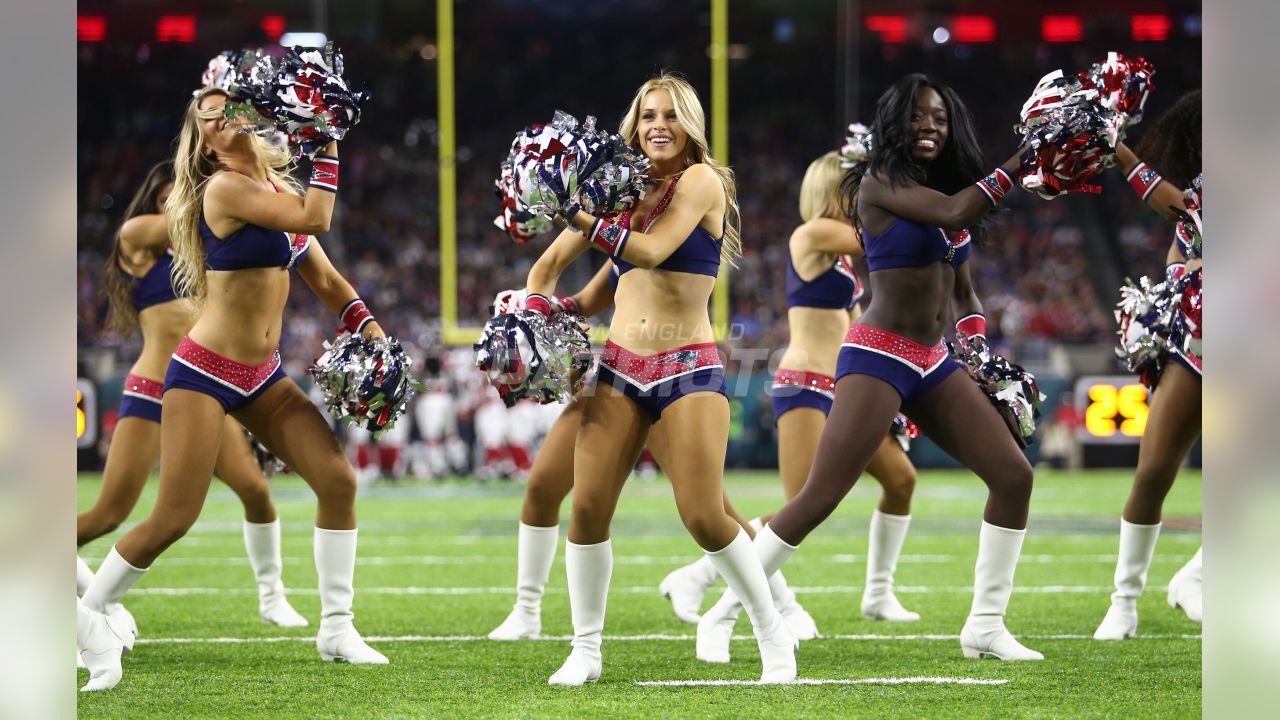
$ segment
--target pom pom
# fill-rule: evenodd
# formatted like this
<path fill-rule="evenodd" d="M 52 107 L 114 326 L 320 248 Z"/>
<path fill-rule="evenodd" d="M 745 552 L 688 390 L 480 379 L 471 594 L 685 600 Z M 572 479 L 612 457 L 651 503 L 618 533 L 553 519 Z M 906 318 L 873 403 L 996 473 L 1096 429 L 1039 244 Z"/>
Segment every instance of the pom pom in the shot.
<path fill-rule="evenodd" d="M 286 464 L 252 434 L 248 429 L 241 426 L 264 476 L 270 478 L 276 473 L 286 469 Z"/>
<path fill-rule="evenodd" d="M 898 442 L 904 452 L 910 452 L 911 441 L 919 437 L 920 431 L 917 425 L 905 415 L 900 413 L 895 416 L 889 432 L 890 436 Z"/>
<path fill-rule="evenodd" d="M 1193 179 L 1191 187 L 1185 191 L 1183 201 L 1183 208 L 1174 208 L 1181 218 L 1174 233 L 1182 255 L 1189 260 L 1198 258 L 1202 258 L 1202 229 L 1203 205 L 1202 175 L 1198 175 Z"/>
<path fill-rule="evenodd" d="M 587 213 L 599 216 L 613 215 L 630 208 L 643 197 L 649 164 L 646 157 L 628 145 L 619 134 L 597 130 L 595 117 L 588 116 L 580 125 L 572 115 L 556 110 L 552 123 L 529 126 L 516 135 L 495 185 L 502 209 L 494 223 L 519 243 L 552 229 L 555 217 L 577 204 Z"/>
<path fill-rule="evenodd" d="M 1155 388 L 1171 352 L 1201 356 L 1202 268 L 1194 272 L 1155 283 L 1145 276 L 1136 284 L 1129 282 L 1120 289 L 1121 297 L 1114 314 L 1119 326 L 1119 344 L 1115 353 L 1129 371 L 1137 373 L 1145 386 Z"/>
<path fill-rule="evenodd" d="M 350 128 L 358 124 L 367 95 L 364 91 L 353 91 L 343 77 L 343 56 L 328 42 L 324 48 L 293 47 L 280 59 L 273 58 L 260 51 L 242 51 L 236 59 L 236 67 L 226 87 L 231 97 L 226 106 L 227 118 L 247 121 L 249 128 L 269 136 L 278 130 L 285 133 L 289 141 L 298 145 L 300 154 L 313 158 L 330 140 L 341 140 Z"/>
<path fill-rule="evenodd" d="M 343 333 L 333 342 L 324 342 L 325 351 L 308 371 L 323 391 L 325 403 L 331 414 L 347 425 L 355 424 L 373 432 L 375 437 L 394 425 L 407 408 L 407 402 L 416 393 L 426 389 L 422 383 L 410 375 L 412 360 L 405 352 L 399 341 L 391 337 L 369 340 L 357 334 Z"/>
<path fill-rule="evenodd" d="M 476 366 L 485 372 L 506 406 L 513 406 L 518 400 L 528 398 L 544 404 L 561 401 L 575 394 L 581 387 L 591 367 L 592 360 L 589 339 L 579 317 L 566 313 L 556 313 L 549 317 L 533 311 L 520 310 L 516 312 L 497 316 L 487 322 L 478 341 L 473 345 Z"/>
<path fill-rule="evenodd" d="M 242 53 L 247 51 L 228 51 L 222 52 L 210 60 L 207 67 L 202 76 L 200 89 L 192 94 L 197 95 L 201 90 L 213 87 L 228 90 L 235 79 Z"/>
<path fill-rule="evenodd" d="M 851 123 L 847 129 L 847 134 L 843 145 L 840 150 L 841 166 L 846 169 L 853 167 L 868 160 L 871 147 L 871 132 L 868 127 L 860 123 Z"/>
<path fill-rule="evenodd" d="M 1024 449 L 1030 446 L 1035 429 L 1035 422 L 1040 414 L 1040 405 L 1046 397 L 1039 391 L 1035 377 L 1020 366 L 990 351 L 984 339 L 979 336 L 970 337 L 961 332 L 957 332 L 955 341 L 948 343 L 951 354 L 963 364 L 971 377 L 987 395 L 1006 423 L 1014 439 Z"/>
<path fill-rule="evenodd" d="M 1044 76 L 1022 108 L 1019 124 L 1014 128 L 1027 147 L 1022 159 L 1022 187 L 1048 200 L 1066 192 L 1100 192 L 1100 188 L 1088 182 L 1098 173 L 1114 163 L 1114 151 L 1126 128 L 1141 119 L 1143 106 L 1150 91 L 1153 66 L 1141 58 L 1129 59 L 1112 51 L 1104 62 L 1096 64 L 1088 71 L 1069 76 L 1058 70 Z"/>

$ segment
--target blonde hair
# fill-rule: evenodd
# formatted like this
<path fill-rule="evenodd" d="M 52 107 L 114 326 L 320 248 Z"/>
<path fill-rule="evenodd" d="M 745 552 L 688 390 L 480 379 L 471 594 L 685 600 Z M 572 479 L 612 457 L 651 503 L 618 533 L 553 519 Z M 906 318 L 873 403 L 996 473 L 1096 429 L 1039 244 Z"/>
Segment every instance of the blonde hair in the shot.
<path fill-rule="evenodd" d="M 188 104 L 176 142 L 174 165 L 174 185 L 165 206 L 166 222 L 173 250 L 172 283 L 178 294 L 191 297 L 198 303 L 203 301 L 206 292 L 204 244 L 199 231 L 199 223 L 203 210 L 204 192 L 208 182 L 223 167 L 214 153 L 205 154 L 201 121 L 223 116 L 223 110 L 200 110 L 200 104 L 211 95 L 228 95 L 223 89 L 212 87 L 200 91 Z M 255 162 L 265 169 L 267 179 L 282 191 L 302 195 L 301 187 L 290 175 L 294 160 L 287 146 L 273 146 L 253 132 L 249 143 Z"/>
<path fill-rule="evenodd" d="M 733 260 L 741 255 L 740 213 L 736 195 L 736 183 L 731 169 L 719 163 L 711 156 L 706 135 L 705 113 L 695 90 L 683 76 L 665 71 L 648 80 L 639 88 L 621 122 L 619 132 L 629 145 L 639 149 L 638 127 L 644 99 L 649 93 L 659 89 L 667 91 L 671 96 L 677 119 L 688 137 L 684 158 L 686 167 L 699 163 L 707 165 L 719 178 L 723 187 L 726 201 L 726 223 L 721 255 L 723 260 L 733 265 Z"/>
<path fill-rule="evenodd" d="M 837 218 L 843 215 L 839 190 L 844 173 L 839 153 L 833 151 L 827 153 L 810 163 L 803 178 L 800 189 L 799 202 L 800 215 L 805 222 L 821 217 Z"/>

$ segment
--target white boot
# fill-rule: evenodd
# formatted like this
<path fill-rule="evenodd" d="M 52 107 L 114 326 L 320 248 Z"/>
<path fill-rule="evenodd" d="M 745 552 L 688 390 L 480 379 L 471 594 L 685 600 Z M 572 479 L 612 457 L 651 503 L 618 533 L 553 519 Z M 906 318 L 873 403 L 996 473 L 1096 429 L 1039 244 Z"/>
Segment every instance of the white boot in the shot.
<path fill-rule="evenodd" d="M 94 574 L 86 562 L 81 557 L 77 555 L 77 574 L 76 578 L 77 584 L 77 597 L 82 597 L 94 577 Z"/>
<path fill-rule="evenodd" d="M 1203 594 L 1202 569 L 1202 547 L 1197 550 L 1193 558 L 1177 572 L 1169 582 L 1167 599 L 1170 607 L 1181 608 L 1190 619 L 1201 624 L 1203 620 L 1202 606 Z"/>
<path fill-rule="evenodd" d="M 769 576 L 770 591 L 776 608 L 787 624 L 794 638 L 798 641 L 806 641 L 821 637 L 813 617 L 798 603 L 794 592 L 790 589 L 784 576 L 780 570 Z M 757 534 L 763 530 L 764 525 L 760 517 L 750 519 L 748 523 Z"/>
<path fill-rule="evenodd" d="M 1121 518 L 1119 552 L 1114 577 L 1115 591 L 1111 596 L 1111 604 L 1103 620 L 1093 635 L 1095 640 L 1120 640 L 1136 636 L 1138 623 L 1137 602 L 1145 586 L 1161 524 L 1143 525 L 1130 523 Z"/>
<path fill-rule="evenodd" d="M 243 521 L 243 533 L 245 546 L 259 589 L 259 609 L 262 620 L 268 624 L 286 627 L 301 627 L 309 624 L 306 618 L 300 615 L 287 601 L 281 577 L 282 571 L 280 523 L 279 518 L 273 522 L 262 524 Z"/>
<path fill-rule="evenodd" d="M 786 683 L 795 680 L 796 670 L 794 654 L 797 643 L 774 605 L 767 575 L 746 531 L 740 528 L 733 541 L 718 551 L 708 551 L 707 556 L 741 603 L 751 621 L 761 654 L 762 666 L 761 683 Z"/>
<path fill-rule="evenodd" d="M 737 596 L 732 587 L 726 591 L 713 607 L 704 614 L 698 625 L 695 649 L 697 658 L 705 662 L 718 663 L 728 663 L 730 659 L 729 646 L 734 627 L 742 608 Z M 753 547 L 765 572 L 770 576 L 776 573 L 796 549 L 783 541 L 766 526 L 757 532 Z"/>
<path fill-rule="evenodd" d="M 960 638 L 963 655 L 971 659 L 990 657 L 1002 660 L 1043 660 L 1043 654 L 1024 647 L 1005 628 L 1003 619 L 1012 592 L 1014 575 L 1026 531 L 998 527 L 984 521 L 982 525 L 975 575 L 974 596 L 970 614 L 961 632 Z"/>
<path fill-rule="evenodd" d="M 122 678 L 121 656 L 127 647 L 132 648 L 137 629 L 131 616 L 118 602 L 146 571 L 130 565 L 113 547 L 102 563 L 77 606 L 77 646 L 79 654 L 90 672 L 90 679 L 80 691 L 89 692 L 113 688 Z"/>
<path fill-rule="evenodd" d="M 672 571 L 660 583 L 659 590 L 663 597 L 671 601 L 674 612 L 679 620 L 686 623 L 695 624 L 701 619 L 699 612 L 705 593 L 716 583 L 718 576 L 714 567 L 705 555 L 695 562 Z"/>
<path fill-rule="evenodd" d="M 538 637 L 541 629 L 540 604 L 554 559 L 558 542 L 558 525 L 547 527 L 532 526 L 520 522 L 518 537 L 517 599 L 511 612 L 501 625 L 488 635 L 489 640 L 518 640 Z"/>
<path fill-rule="evenodd" d="M 920 617 L 918 613 L 906 610 L 900 603 L 893 592 L 893 577 L 911 519 L 910 515 L 900 516 L 883 513 L 877 509 L 873 513 L 870 525 L 867 565 L 867 578 L 861 602 L 861 613 L 866 619 L 905 622 L 919 621 Z"/>
<path fill-rule="evenodd" d="M 571 614 L 574 636 L 571 642 L 572 651 L 562 665 L 548 680 L 549 685 L 578 686 L 597 681 L 602 671 L 601 647 L 608 592 L 613 562 L 611 540 L 600 543 L 581 545 L 566 541 L 565 559 L 570 598 Z"/>
<path fill-rule="evenodd" d="M 360 664 L 388 664 L 387 658 L 367 645 L 353 624 L 354 615 L 351 610 L 354 594 L 353 588 L 358 530 L 334 530 L 315 527 L 314 532 L 314 557 L 318 578 L 322 614 L 317 639 L 317 648 L 324 661 Z"/>

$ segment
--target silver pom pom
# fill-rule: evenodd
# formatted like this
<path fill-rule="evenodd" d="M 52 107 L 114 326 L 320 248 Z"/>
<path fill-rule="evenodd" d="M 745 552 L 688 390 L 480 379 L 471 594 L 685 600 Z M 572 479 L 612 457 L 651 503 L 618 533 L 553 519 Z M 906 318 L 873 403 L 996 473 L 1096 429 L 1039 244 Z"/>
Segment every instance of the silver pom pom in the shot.
<path fill-rule="evenodd" d="M 514 313 L 498 315 L 487 322 L 478 341 L 473 345 L 476 366 L 484 371 L 508 408 L 521 399 L 531 399 L 544 404 L 561 401 L 575 394 L 581 387 L 591 367 L 592 359 L 589 340 L 580 317 L 567 313 L 555 313 L 550 318 L 534 311 L 520 310 Z"/>
<path fill-rule="evenodd" d="M 427 388 L 410 374 L 412 360 L 405 352 L 399 341 L 391 337 L 368 340 L 359 335 L 344 333 L 332 342 L 324 342 L 325 351 L 308 371 L 323 391 L 327 409 L 344 424 L 355 424 L 373 432 L 375 437 L 394 425 L 407 408 L 407 403 L 415 393 Z"/>

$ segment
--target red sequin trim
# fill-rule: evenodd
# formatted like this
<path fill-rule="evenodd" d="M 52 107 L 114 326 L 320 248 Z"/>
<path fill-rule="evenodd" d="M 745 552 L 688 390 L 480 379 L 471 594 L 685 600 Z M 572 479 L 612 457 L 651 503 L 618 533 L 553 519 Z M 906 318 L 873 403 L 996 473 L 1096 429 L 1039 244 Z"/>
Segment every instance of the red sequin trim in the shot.
<path fill-rule="evenodd" d="M 855 323 L 849 329 L 844 340 L 844 345 L 864 348 L 894 357 L 913 366 L 923 373 L 931 369 L 948 356 L 948 351 L 941 340 L 933 346 L 925 346 L 887 331 Z"/>
<path fill-rule="evenodd" d="M 834 398 L 835 378 L 831 376 L 819 373 L 797 370 L 779 368 L 774 377 L 773 382 L 773 387 L 786 386 L 793 386 L 818 392 L 830 398 Z"/>
<path fill-rule="evenodd" d="M 201 373 L 247 396 L 261 387 L 280 366 L 281 362 L 278 345 L 267 360 L 256 366 L 249 365 L 227 358 L 204 347 L 195 342 L 188 337 L 183 338 L 173 356 L 176 360 Z"/>
<path fill-rule="evenodd" d="M 713 343 L 693 344 L 650 355 L 638 355 L 608 340 L 600 358 L 602 365 L 631 381 L 643 390 L 665 380 L 704 368 L 723 366 L 717 346 Z"/>
<path fill-rule="evenodd" d="M 127 375 L 124 381 L 123 394 L 158 402 L 162 399 L 163 391 L 163 383 L 155 380 L 132 374 Z"/>

